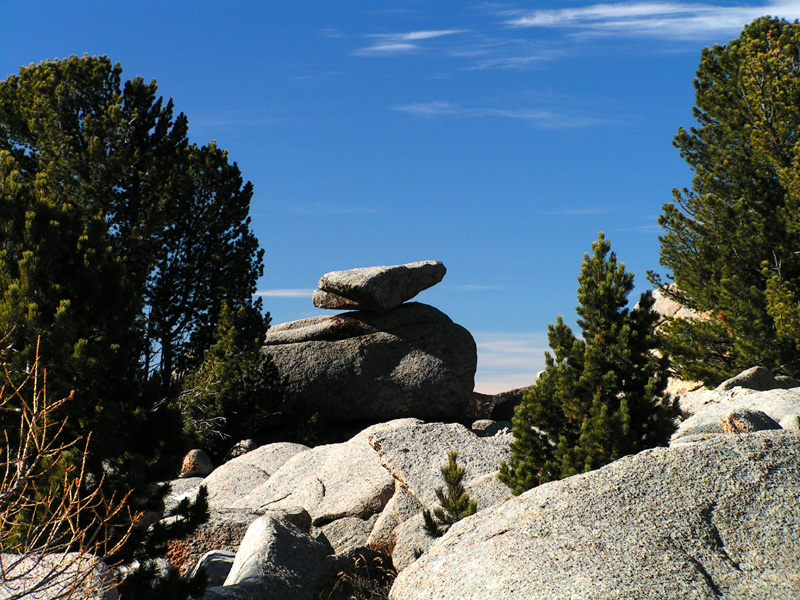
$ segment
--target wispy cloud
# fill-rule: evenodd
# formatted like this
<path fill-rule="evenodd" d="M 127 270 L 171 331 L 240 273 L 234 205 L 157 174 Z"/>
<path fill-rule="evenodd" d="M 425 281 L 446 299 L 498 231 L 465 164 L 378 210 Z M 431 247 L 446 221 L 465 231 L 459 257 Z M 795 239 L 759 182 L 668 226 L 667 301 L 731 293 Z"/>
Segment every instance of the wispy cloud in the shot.
<path fill-rule="evenodd" d="M 345 36 L 341 30 L 336 28 L 322 28 L 318 29 L 318 33 L 323 37 L 334 39 L 339 39 L 345 37 Z"/>
<path fill-rule="evenodd" d="M 365 37 L 372 39 L 373 43 L 367 46 L 355 50 L 355 55 L 374 56 L 388 56 L 413 52 L 420 50 L 422 46 L 419 42 L 466 32 L 462 29 L 445 29 L 443 30 L 422 30 L 403 33 L 383 34 L 373 34 Z"/>
<path fill-rule="evenodd" d="M 309 299 L 312 295 L 314 290 L 310 289 L 275 289 L 271 290 L 260 290 L 256 292 L 256 296 L 276 298 L 304 298 Z"/>
<path fill-rule="evenodd" d="M 522 120 L 534 123 L 544 128 L 559 128 L 580 127 L 605 123 L 605 120 L 589 116 L 573 115 L 547 110 L 519 108 L 464 107 L 444 102 L 429 102 L 422 103 L 394 106 L 392 110 L 423 118 L 445 117 L 456 118 L 502 118 Z"/>
<path fill-rule="evenodd" d="M 508 56 L 476 60 L 474 64 L 466 69 L 469 70 L 481 70 L 504 69 L 518 69 L 541 63 L 546 61 L 553 60 L 553 54 L 547 55 L 538 54 L 534 55 Z"/>
<path fill-rule="evenodd" d="M 362 206 L 347 206 L 322 203 L 306 203 L 302 204 L 293 204 L 288 206 L 287 210 L 292 213 L 299 215 L 339 215 L 362 214 L 375 214 L 381 212 L 378 208 Z"/>
<path fill-rule="evenodd" d="M 544 352 L 547 347 L 547 336 L 545 332 L 527 333 L 483 332 L 474 334 L 478 349 L 478 369 L 476 375 L 476 391 L 491 394 L 529 385 L 534 382 L 536 373 L 544 369 Z"/>
<path fill-rule="evenodd" d="M 800 1 L 769 2 L 754 6 L 726 5 L 680 2 L 645 2 L 632 2 L 601 3 L 578 8 L 546 9 L 527 11 L 513 11 L 506 13 L 508 17 L 506 24 L 515 27 L 567 28 L 583 34 L 598 35 L 621 35 L 647 37 L 692 38 L 720 32 L 737 32 L 747 23 L 760 16 L 767 14 L 793 19 L 800 17 Z"/>

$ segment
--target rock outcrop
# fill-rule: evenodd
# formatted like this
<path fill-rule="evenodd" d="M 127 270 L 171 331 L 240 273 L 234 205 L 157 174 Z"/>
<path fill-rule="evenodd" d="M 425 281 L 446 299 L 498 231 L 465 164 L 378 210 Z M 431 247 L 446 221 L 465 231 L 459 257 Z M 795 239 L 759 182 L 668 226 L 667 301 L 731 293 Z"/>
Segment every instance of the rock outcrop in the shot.
<path fill-rule="evenodd" d="M 428 423 L 411 418 L 370 426 L 345 443 L 324 445 L 309 449 L 297 444 L 268 444 L 224 464 L 203 480 L 194 479 L 192 488 L 178 487 L 180 497 L 191 497 L 202 483 L 209 491 L 211 519 L 182 542 L 191 552 L 190 566 L 210 550 L 241 551 L 242 539 L 251 523 L 262 515 L 279 513 L 326 547 L 331 555 L 342 556 L 368 547 L 392 556 L 400 539 L 399 557 L 404 566 L 416 558 L 415 551 L 427 547 L 432 541 L 422 530 L 421 510 L 439 505 L 434 490 L 445 485 L 440 472 L 450 450 L 458 451 L 459 463 L 467 469 L 466 486 L 481 510 L 506 498 L 509 490 L 495 478 L 500 462 L 508 457 L 508 434 L 481 438 L 461 424 Z M 238 591 L 225 590 L 229 598 L 252 597 L 237 587 Z M 182 487 L 189 480 L 178 480 Z M 177 505 L 178 496 L 169 501 Z"/>
<path fill-rule="evenodd" d="M 296 506 L 303 507 L 310 515 L 314 526 L 319 527 L 346 517 L 365 519 L 380 513 L 394 492 L 394 479 L 381 465 L 378 456 L 367 442 L 367 436 L 380 428 L 391 427 L 392 423 L 370 427 L 345 443 L 318 446 L 292 457 L 265 482 L 231 504 L 228 508 L 256 513 Z"/>
<path fill-rule="evenodd" d="M 318 317 L 276 325 L 269 330 L 264 350 L 272 359 L 284 381 L 285 409 L 307 408 L 329 422 L 365 421 L 380 422 L 403 417 L 416 417 L 432 420 L 459 420 L 469 412 L 477 362 L 476 344 L 470 333 L 433 307 L 417 303 L 408 303 L 386 313 L 356 311 L 328 317 Z"/>
<path fill-rule="evenodd" d="M 393 600 L 548 599 L 585 597 L 598 600 L 616 598 L 688 598 L 692 599 L 749 598 L 789 599 L 800 596 L 800 514 L 795 510 L 800 479 L 800 436 L 790 432 L 774 431 L 718 437 L 707 441 L 651 450 L 625 458 L 593 472 L 544 485 L 457 523 L 431 549 L 399 575 L 389 596 Z"/>
<path fill-rule="evenodd" d="M 302 444 L 283 442 L 264 445 L 230 460 L 216 469 L 201 482 L 207 487 L 209 507 L 213 510 L 228 507 L 267 480 L 291 458 L 300 453 L 310 449 Z"/>
<path fill-rule="evenodd" d="M 381 465 L 424 507 L 431 508 L 439 505 L 435 489 L 444 486 L 441 469 L 447 463 L 449 451 L 456 450 L 458 464 L 465 469 L 464 486 L 470 496 L 478 502 L 478 508 L 482 509 L 505 500 L 510 494 L 509 489 L 496 476 L 501 462 L 510 458 L 509 444 L 511 436 L 502 436 L 481 438 L 461 424 L 423 423 L 415 418 L 395 422 L 391 428 L 379 428 L 367 435 L 367 440 L 379 457 Z"/>
<path fill-rule="evenodd" d="M 312 298 L 315 306 L 326 309 L 346 309 L 385 312 L 395 309 L 424 290 L 440 282 L 446 273 L 444 265 L 438 261 L 424 261 L 401 265 L 370 267 L 331 272 L 322 276 Z"/>
<path fill-rule="evenodd" d="M 681 422 L 670 443 L 681 443 L 719 434 L 773 429 L 784 419 L 800 413 L 800 387 L 795 387 L 795 380 L 775 377 L 766 369 L 754 367 L 722 383 L 714 390 L 702 389 L 684 394 L 679 399 L 682 410 L 689 416 Z"/>
<path fill-rule="evenodd" d="M 505 423 L 475 422 L 474 431 L 455 423 L 428 423 L 411 417 L 370 426 L 346 442 L 310 448 L 294 444 L 267 444 L 223 465 L 205 479 L 177 480 L 168 504 L 173 504 L 203 483 L 212 493 L 211 520 L 181 543 L 193 550 L 187 568 L 209 550 L 229 551 L 207 555 L 219 562 L 214 583 L 219 584 L 236 552 L 224 585 L 209 590 L 210 599 L 311 598 L 321 590 L 341 590 L 362 567 L 371 575 L 391 577 L 392 564 L 401 572 L 390 595 L 393 600 L 471 598 L 683 598 L 800 597 L 800 514 L 795 511 L 800 474 L 800 389 L 785 389 L 786 381 L 758 371 L 744 373 L 714 391 L 694 392 L 696 413 L 684 421 L 673 445 L 626 457 L 594 472 L 547 484 L 514 498 L 496 476 L 500 463 L 508 458 L 511 435 Z M 435 488 L 444 486 L 441 469 L 453 449 L 466 472 L 465 489 L 478 503 L 478 514 L 455 524 L 442 538 L 432 538 L 424 531 L 422 509 L 438 506 Z M 703 434 L 694 429 L 704 423 L 712 428 Z"/>

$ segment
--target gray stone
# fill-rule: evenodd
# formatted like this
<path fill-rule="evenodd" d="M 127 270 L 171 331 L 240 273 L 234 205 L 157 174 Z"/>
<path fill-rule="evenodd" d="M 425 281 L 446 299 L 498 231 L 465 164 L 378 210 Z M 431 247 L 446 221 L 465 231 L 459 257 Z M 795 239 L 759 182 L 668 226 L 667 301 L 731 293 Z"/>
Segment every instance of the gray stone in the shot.
<path fill-rule="evenodd" d="M 324 309 L 335 310 L 357 310 L 361 308 L 360 304 L 357 302 L 330 292 L 326 292 L 318 289 L 313 291 L 312 296 L 312 302 L 315 307 Z"/>
<path fill-rule="evenodd" d="M 329 544 L 333 551 L 338 554 L 347 552 L 356 548 L 364 547 L 379 515 L 374 514 L 366 519 L 355 517 L 345 517 L 312 529 L 312 535 L 321 542 Z"/>
<path fill-rule="evenodd" d="M 671 439 L 671 444 L 683 437 L 701 434 L 711 434 L 724 433 L 726 419 L 732 412 L 751 411 L 761 411 L 778 424 L 785 416 L 794 413 L 800 413 L 800 392 L 797 388 L 789 389 L 774 389 L 759 391 L 737 387 L 722 392 L 708 391 L 699 396 L 696 391 L 688 395 L 703 401 L 694 403 L 693 408 L 695 413 L 680 424 Z"/>
<path fill-rule="evenodd" d="M 344 517 L 355 517 L 366 519 L 382 510 L 394 492 L 394 480 L 388 472 L 381 467 L 379 458 L 367 442 L 366 436 L 387 425 L 378 425 L 367 429 L 345 443 L 319 446 L 293 456 L 264 483 L 254 489 L 248 494 L 231 503 L 230 508 L 255 512 L 280 509 L 289 506 L 301 506 L 310 514 L 314 525 L 318 527 Z"/>
<path fill-rule="evenodd" d="M 263 483 L 287 461 L 297 454 L 308 450 L 307 446 L 300 444 L 282 442 L 265 445 L 232 459 L 216 469 L 202 481 L 208 490 L 209 498 L 209 506 L 212 511 L 230 506 L 241 497 L 247 494 Z"/>
<path fill-rule="evenodd" d="M 398 526 L 421 512 L 423 507 L 416 498 L 397 480 L 395 486 L 395 492 L 379 516 L 367 540 L 368 547 L 383 551 L 392 556 L 396 538 L 395 531 Z"/>
<path fill-rule="evenodd" d="M 495 423 L 495 421 L 490 419 L 481 419 L 474 421 L 470 427 L 471 431 L 477 435 L 481 435 L 484 431 Z"/>
<path fill-rule="evenodd" d="M 490 418 L 496 421 L 509 421 L 513 418 L 515 409 L 522 401 L 526 388 L 518 388 L 494 395 L 492 398 L 492 408 L 490 414 Z"/>
<path fill-rule="evenodd" d="M 392 555 L 392 560 L 397 572 L 401 572 L 414 562 L 432 546 L 438 538 L 434 538 L 424 530 L 424 519 L 422 513 L 418 514 L 401 524 L 395 531 L 395 543 Z"/>
<path fill-rule="evenodd" d="M 226 462 L 232 459 L 241 456 L 259 447 L 256 441 L 252 439 L 245 439 L 236 443 L 227 453 L 224 460 Z"/>
<path fill-rule="evenodd" d="M 200 485 L 203 481 L 203 477 L 192 477 L 190 478 L 178 479 L 169 481 L 164 483 L 170 486 L 170 490 L 164 497 L 164 514 L 171 514 L 178 506 L 182 500 L 187 499 L 192 503 L 195 499 Z"/>
<path fill-rule="evenodd" d="M 702 412 L 704 408 L 707 404 L 714 403 L 719 398 L 720 394 L 716 391 L 700 387 L 700 388 L 677 395 L 679 406 L 682 413 L 688 417 Z"/>
<path fill-rule="evenodd" d="M 315 306 L 322 308 L 347 308 L 352 307 L 368 311 L 385 312 L 396 308 L 422 291 L 440 282 L 446 273 L 444 265 L 438 261 L 425 261 L 401 265 L 370 267 L 331 272 L 322 276 L 317 288 L 326 294 L 315 293 L 313 299 Z"/>
<path fill-rule="evenodd" d="M 509 495 L 508 488 L 497 479 L 496 475 L 501 462 L 510 458 L 507 438 L 480 438 L 462 425 L 455 423 L 423 423 L 415 418 L 395 422 L 393 427 L 378 430 L 370 433 L 367 439 L 379 455 L 381 464 L 425 507 L 432 508 L 439 505 L 434 489 L 445 486 L 440 469 L 447 463 L 449 451 L 454 450 L 458 452 L 457 463 L 466 469 L 464 484 L 468 492 L 478 503 L 479 510 L 505 499 Z"/>
<path fill-rule="evenodd" d="M 749 434 L 720 436 L 705 442 L 650 450 L 624 458 L 594 472 L 548 483 L 457 523 L 420 558 L 399 574 L 390 594 L 390 600 L 494 600 L 591 598 L 595 600 L 630 598 L 644 599 L 681 598 L 700 600 L 747 598 L 793 599 L 800 596 L 800 513 L 796 510 L 800 475 L 800 435 L 783 431 L 766 431 Z"/>
<path fill-rule="evenodd" d="M 475 434 L 481 437 L 491 437 L 500 434 L 504 434 L 511 431 L 513 425 L 511 421 L 496 421 L 489 419 L 476 421 L 472 424 L 471 429 Z"/>
<path fill-rule="evenodd" d="M 721 392 L 730 390 L 736 387 L 744 388 L 757 391 L 763 391 L 782 387 L 770 371 L 760 366 L 756 366 L 746 370 L 731 378 L 721 383 L 714 391 Z"/>
<path fill-rule="evenodd" d="M 119 596 L 114 585 L 114 579 L 107 567 L 100 559 L 90 554 L 74 552 L 59 552 L 43 556 L 0 553 L 0 599 L 29 600 L 46 600 L 66 598 L 79 598 L 83 600 L 117 600 Z"/>
<path fill-rule="evenodd" d="M 800 412 L 796 413 L 792 413 L 785 416 L 780 420 L 779 424 L 783 429 L 787 430 L 800 432 Z"/>
<path fill-rule="evenodd" d="M 779 387 L 785 389 L 800 387 L 800 381 L 792 377 L 783 375 L 776 375 L 775 380 Z"/>
<path fill-rule="evenodd" d="M 210 587 L 206 589 L 204 595 L 202 596 L 203 600 L 267 600 L 260 593 L 258 589 L 251 589 L 250 587 L 238 586 L 220 586 L 216 587 Z"/>
<path fill-rule="evenodd" d="M 202 449 L 193 449 L 188 452 L 183 459 L 178 478 L 189 478 L 208 475 L 213 471 L 214 467 L 208 455 Z"/>
<path fill-rule="evenodd" d="M 670 441 L 670 447 L 686 444 L 704 442 L 727 434 L 721 433 L 699 433 L 697 434 L 690 434 L 674 439 Z"/>
<path fill-rule="evenodd" d="M 660 289 L 655 289 L 652 293 L 654 301 L 652 310 L 661 316 L 660 322 L 662 322 L 668 319 L 679 319 L 702 320 L 707 319 L 710 313 L 706 312 L 700 312 L 685 306 L 679 302 L 669 297 Z M 666 288 L 669 290 L 674 287 L 671 285 Z"/>
<path fill-rule="evenodd" d="M 376 422 L 411 416 L 435 420 L 454 420 L 463 418 L 470 406 L 477 360 L 476 345 L 470 333 L 433 307 L 417 303 L 410 303 L 384 314 L 355 312 L 329 317 L 319 317 L 277 325 L 269 329 L 263 351 L 270 355 L 284 382 L 285 410 L 309 406 L 326 422 L 367 421 Z"/>
<path fill-rule="evenodd" d="M 232 567 L 235 557 L 235 553 L 230 551 L 222 550 L 212 550 L 202 556 L 189 574 L 189 580 L 193 580 L 197 578 L 201 570 L 203 570 L 207 579 L 208 586 L 221 586 L 225 581 Z"/>
<path fill-rule="evenodd" d="M 749 433 L 756 431 L 773 430 L 781 429 L 780 425 L 762 411 L 758 410 L 743 409 L 743 410 L 734 411 L 727 415 L 723 420 L 723 424 L 724 432 L 728 434 Z"/>
<path fill-rule="evenodd" d="M 242 598 L 271 600 L 278 597 L 284 600 L 310 600 L 321 563 L 328 551 L 327 547 L 315 540 L 288 521 L 279 513 L 269 513 L 254 521 L 249 528 L 236 555 L 233 565 L 222 588 L 210 588 L 203 598 Z M 220 589 L 224 590 L 221 596 L 216 592 Z M 223 595 L 227 592 L 241 595 Z"/>
<path fill-rule="evenodd" d="M 236 553 L 251 523 L 262 515 L 241 511 L 215 511 L 210 513 L 210 518 L 197 526 L 180 538 L 181 547 L 187 551 L 182 560 L 181 569 L 189 573 L 205 553 L 212 551 L 226 551 Z M 306 514 L 307 523 L 310 528 L 310 517 Z"/>

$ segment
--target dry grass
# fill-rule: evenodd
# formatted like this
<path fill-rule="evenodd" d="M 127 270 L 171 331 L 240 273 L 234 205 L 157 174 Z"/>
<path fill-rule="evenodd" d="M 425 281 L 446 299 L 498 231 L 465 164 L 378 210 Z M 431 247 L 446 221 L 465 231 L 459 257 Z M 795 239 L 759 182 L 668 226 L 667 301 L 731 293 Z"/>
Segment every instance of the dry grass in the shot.
<path fill-rule="evenodd" d="M 0 386 L 0 413 L 4 420 L 3 442 L 0 446 L 0 546 L 4 553 L 0 557 L 0 581 L 4 600 L 44 597 L 54 600 L 64 600 L 79 596 L 87 580 L 96 576 L 99 561 L 116 554 L 126 541 L 135 518 L 129 514 L 125 515 L 127 498 L 106 498 L 101 481 L 91 489 L 86 486 L 86 464 L 90 435 L 82 439 L 64 440 L 66 417 L 60 417 L 63 407 L 72 400 L 73 395 L 56 400 L 49 400 L 46 390 L 46 372 L 40 365 L 37 346 L 36 359 L 21 382 L 15 381 L 6 364 L 2 364 L 3 382 Z M 67 460 L 69 453 L 78 460 Z M 116 525 L 123 520 L 127 525 Z"/>

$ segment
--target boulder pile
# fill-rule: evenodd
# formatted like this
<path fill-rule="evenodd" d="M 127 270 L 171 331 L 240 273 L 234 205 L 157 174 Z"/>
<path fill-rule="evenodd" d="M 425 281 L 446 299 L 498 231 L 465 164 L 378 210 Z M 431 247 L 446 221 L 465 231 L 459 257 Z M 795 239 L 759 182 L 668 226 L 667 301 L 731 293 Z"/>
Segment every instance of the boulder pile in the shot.
<path fill-rule="evenodd" d="M 347 564 L 371 561 L 399 572 L 390 595 L 391 600 L 434 599 L 598 598 L 800 598 L 800 514 L 795 510 L 800 486 L 800 389 L 780 387 L 792 384 L 760 371 L 746 372 L 711 391 L 682 398 L 682 407 L 697 411 L 683 422 L 670 447 L 652 449 L 617 461 L 597 471 L 540 486 L 514 499 L 497 477 L 498 465 L 509 457 L 510 432 L 480 421 L 470 429 L 458 423 L 430 423 L 408 418 L 370 426 L 346 442 L 309 448 L 294 444 L 269 444 L 220 466 L 206 478 L 195 482 L 208 486 L 212 518 L 206 536 L 214 536 L 219 523 L 241 523 L 239 539 L 227 548 L 227 570 L 215 579 L 208 598 L 312 598 L 335 583 L 335 576 Z M 441 469 L 450 450 L 457 450 L 459 465 L 467 469 L 463 487 L 478 504 L 478 513 L 455 524 L 442 538 L 433 538 L 425 532 L 422 511 L 438 505 L 435 489 L 443 484 Z M 715 425 L 698 433 L 692 419 Z M 747 427 L 725 426 L 739 421 Z"/>
<path fill-rule="evenodd" d="M 514 498 L 496 476 L 500 463 L 509 457 L 510 432 L 500 423 L 431 423 L 409 417 L 369 426 L 346 442 L 313 447 L 287 443 L 267 444 L 226 462 L 206 477 L 175 479 L 167 507 L 196 495 L 201 484 L 207 488 L 210 520 L 177 542 L 185 575 L 197 564 L 205 566 L 211 583 L 205 598 L 236 600 L 310 600 L 327 597 L 347 579 L 377 576 L 387 590 L 396 569 L 390 600 L 568 599 L 687 598 L 702 600 L 744 598 L 797 599 L 800 594 L 800 514 L 797 510 L 800 482 L 800 386 L 757 369 L 745 372 L 714 389 L 684 395 L 680 404 L 688 414 L 669 446 L 627 456 L 596 471 L 545 484 Z M 441 469 L 453 449 L 465 471 L 463 485 L 479 512 L 454 524 L 443 537 L 433 538 L 425 531 L 422 511 L 439 505 L 435 489 L 444 485 Z M 108 600 L 101 571 L 87 597 Z M 0 556 L 6 570 L 14 557 Z M 161 514 L 152 521 L 181 519 Z"/>
<path fill-rule="evenodd" d="M 379 422 L 408 417 L 447 421 L 459 421 L 469 417 L 477 360 L 476 345 L 470 333 L 433 306 L 408 301 L 421 291 L 439 282 L 447 271 L 440 261 L 426 261 L 390 267 L 373 267 L 331 272 L 322 276 L 313 297 L 315 306 L 330 309 L 359 309 L 333 316 L 315 317 L 272 326 L 267 335 L 264 350 L 272 359 L 284 381 L 285 411 L 304 410 L 317 413 L 325 422 Z"/>
<path fill-rule="evenodd" d="M 387 570 L 405 567 L 434 542 L 424 531 L 421 511 L 439 506 L 434 490 L 443 485 L 441 471 L 450 450 L 458 451 L 459 464 L 467 469 L 464 485 L 471 497 L 477 500 L 479 511 L 505 500 L 510 492 L 496 477 L 501 462 L 509 457 L 510 434 L 506 430 L 494 436 L 482 437 L 459 423 L 426 423 L 418 419 L 401 419 L 368 427 L 347 442 L 309 448 L 298 444 L 276 443 L 259 447 L 216 468 L 207 478 L 177 479 L 174 494 L 167 503 L 175 506 L 180 499 L 194 497 L 201 484 L 207 488 L 210 520 L 182 544 L 192 549 L 193 561 L 214 562 L 214 576 L 206 598 L 309 598 L 329 583 L 352 557 L 369 556 Z M 212 548 L 207 544 L 213 539 L 218 545 Z M 221 536 L 228 543 L 219 545 Z M 192 489 L 184 487 L 191 481 Z"/>
<path fill-rule="evenodd" d="M 800 381 L 785 377 L 776 377 L 763 367 L 753 367 L 722 383 L 713 390 L 701 389 L 687 393 L 679 397 L 681 409 L 689 416 L 681 423 L 671 439 L 671 445 L 707 439 L 728 433 L 740 433 L 779 428 L 796 430 L 800 428 Z"/>

